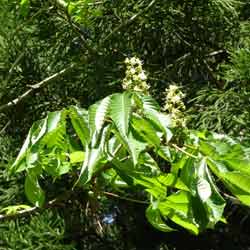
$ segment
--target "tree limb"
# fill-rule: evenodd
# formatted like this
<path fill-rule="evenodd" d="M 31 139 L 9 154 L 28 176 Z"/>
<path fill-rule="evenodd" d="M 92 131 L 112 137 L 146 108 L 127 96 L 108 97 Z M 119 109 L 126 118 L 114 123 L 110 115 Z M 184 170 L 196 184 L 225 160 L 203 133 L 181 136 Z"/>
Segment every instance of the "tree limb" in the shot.
<path fill-rule="evenodd" d="M 33 85 L 29 85 L 29 89 L 25 92 L 13 100 L 1 106 L 0 107 L 0 112 L 1 112 L 6 109 L 16 105 L 32 93 L 33 91 L 42 87 L 47 83 L 50 81 L 55 79 L 64 74 L 70 70 L 75 67 L 75 64 L 73 64 L 68 67 L 60 71 L 45 79 L 38 83 Z"/>
<path fill-rule="evenodd" d="M 10 119 L 6 124 L 0 131 L 0 135 L 4 133 L 4 132 L 10 124 L 11 123 Z"/>
<path fill-rule="evenodd" d="M 30 215 L 34 213 L 35 212 L 41 211 L 43 209 L 51 208 L 53 207 L 60 206 L 62 201 L 66 201 L 70 198 L 72 197 L 72 190 L 70 190 L 60 195 L 56 198 L 52 200 L 47 202 L 43 207 L 37 207 L 37 206 L 22 210 L 17 212 L 13 214 L 0 214 L 0 221 L 2 220 L 15 219 L 19 217 Z"/>
<path fill-rule="evenodd" d="M 39 209 L 39 207 L 33 207 L 23 210 L 16 212 L 18 213 L 13 214 L 9 214 L 3 215 L 5 214 L 0 214 L 0 221 L 3 220 L 11 219 L 15 219 L 15 218 L 27 215 L 33 213 Z"/>

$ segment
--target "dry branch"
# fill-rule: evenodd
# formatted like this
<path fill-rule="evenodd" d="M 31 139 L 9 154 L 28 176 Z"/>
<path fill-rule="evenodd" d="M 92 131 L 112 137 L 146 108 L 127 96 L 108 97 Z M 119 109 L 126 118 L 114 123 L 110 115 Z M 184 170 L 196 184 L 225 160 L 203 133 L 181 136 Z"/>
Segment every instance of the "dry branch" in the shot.
<path fill-rule="evenodd" d="M 59 72 L 58 72 L 47 78 L 38 83 L 33 85 L 29 85 L 29 89 L 25 92 L 13 100 L 1 106 L 0 107 L 0 112 L 1 112 L 6 109 L 16 105 L 32 93 L 33 91 L 42 87 L 47 83 L 50 81 L 55 79 L 64 74 L 70 70 L 74 67 L 75 67 L 75 64 L 73 64 L 68 67 L 64 69 Z"/>

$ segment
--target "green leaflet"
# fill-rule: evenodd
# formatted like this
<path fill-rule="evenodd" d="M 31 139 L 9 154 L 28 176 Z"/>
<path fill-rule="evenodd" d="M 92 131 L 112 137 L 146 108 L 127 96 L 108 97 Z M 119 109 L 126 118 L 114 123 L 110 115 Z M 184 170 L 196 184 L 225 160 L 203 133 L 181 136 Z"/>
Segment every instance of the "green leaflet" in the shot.
<path fill-rule="evenodd" d="M 70 161 L 70 163 L 76 163 L 83 162 L 84 160 L 85 153 L 82 151 L 76 151 L 74 152 L 69 155 Z"/>
<path fill-rule="evenodd" d="M 138 140 L 138 141 L 134 140 L 135 134 L 129 127 L 131 118 L 132 106 L 132 94 L 128 92 L 125 92 L 121 94 L 115 94 L 111 96 L 111 99 L 109 115 L 112 120 L 114 125 L 115 125 L 115 129 L 113 131 L 116 137 L 124 146 L 132 157 L 135 165 L 137 164 L 137 161 L 140 153 L 145 147 L 143 142 Z"/>
<path fill-rule="evenodd" d="M 105 121 L 105 119 L 108 113 L 109 107 L 111 100 L 111 96 L 108 96 L 99 102 L 96 108 L 95 113 L 93 118 L 92 118 L 91 114 L 90 116 L 92 119 L 90 119 L 90 127 L 93 131 L 94 126 L 98 134 L 102 128 Z M 94 125 L 92 120 L 94 118 Z"/>
<path fill-rule="evenodd" d="M 161 146 L 156 149 L 156 153 L 162 158 L 168 162 L 171 162 L 172 160 L 171 153 L 169 147 L 160 145 Z"/>
<path fill-rule="evenodd" d="M 249 175 L 248 175 L 243 172 L 237 171 L 231 171 L 224 165 L 220 162 L 215 161 L 211 159 L 208 159 L 207 162 L 210 168 L 211 168 L 215 175 L 217 175 L 230 191 L 244 204 L 248 206 L 250 206 L 250 179 Z"/>
<path fill-rule="evenodd" d="M 248 206 L 250 206 L 250 176 L 240 172 L 234 171 L 226 173 L 225 172 L 222 176 L 224 182 L 227 188 L 244 204 Z"/>
<path fill-rule="evenodd" d="M 121 162 L 115 158 L 113 158 L 111 162 L 112 162 L 113 166 L 113 167 L 122 180 L 130 186 L 134 185 L 133 175 L 134 173 L 134 169 L 133 162 L 129 160 L 125 161 L 126 162 Z"/>
<path fill-rule="evenodd" d="M 25 193 L 29 201 L 36 206 L 40 207 L 43 206 L 43 205 L 45 201 L 45 196 L 44 192 L 41 188 L 38 181 L 38 173 L 37 173 L 33 170 L 31 171 L 29 171 L 25 179 Z"/>
<path fill-rule="evenodd" d="M 147 192 L 154 196 L 157 199 L 162 199 L 166 198 L 168 188 L 176 188 L 180 190 L 189 191 L 189 189 L 178 177 L 173 174 L 169 173 L 170 174 L 161 174 L 157 176 L 148 176 L 142 173 L 138 173 L 136 170 L 132 176 L 134 180 L 134 184 L 136 184 L 140 185 L 145 188 Z"/>
<path fill-rule="evenodd" d="M 142 138 L 138 132 L 133 129 L 132 128 L 129 132 L 129 134 L 127 140 L 127 144 L 129 148 L 129 152 L 132 157 L 134 165 L 137 165 L 141 152 L 142 152 L 146 149 L 147 145 L 147 144 L 143 138 Z"/>
<path fill-rule="evenodd" d="M 27 205 L 21 204 L 19 205 L 15 205 L 6 207 L 0 210 L 1 214 L 2 212 L 5 213 L 7 215 L 15 215 L 16 213 L 21 211 L 30 209 L 31 207 Z"/>
<path fill-rule="evenodd" d="M 172 133 L 169 128 L 170 126 L 171 128 L 171 121 L 170 116 L 167 115 L 160 112 L 160 108 L 158 104 L 152 97 L 148 96 L 140 95 L 138 92 L 136 97 L 139 99 L 140 108 L 141 107 L 146 118 L 152 121 L 154 124 L 156 126 L 163 132 L 166 138 L 167 143 L 168 142 L 170 141 L 172 137 Z"/>
<path fill-rule="evenodd" d="M 46 145 L 48 147 L 56 147 L 54 146 L 61 147 L 63 150 L 66 145 L 64 139 L 66 131 L 65 124 L 65 118 L 64 111 L 53 112 L 49 113 L 47 117 L 39 121 L 35 122 L 29 131 L 28 135 L 23 145 L 17 158 L 12 167 L 12 171 L 22 171 L 26 169 L 26 168 L 30 168 L 34 167 L 37 162 L 39 158 L 39 154 L 42 147 Z"/>
<path fill-rule="evenodd" d="M 150 122 L 145 119 L 141 119 L 143 118 L 133 116 L 131 120 L 131 124 L 133 128 L 148 145 L 151 146 L 158 148 L 160 145 L 160 138 L 157 134 L 157 130 L 156 129 Z"/>
<path fill-rule="evenodd" d="M 193 158 L 186 158 L 186 156 L 183 156 L 180 160 L 181 163 L 183 158 L 186 160 L 183 162 L 183 166 L 180 173 L 180 178 L 184 184 L 188 187 L 192 195 L 195 196 L 197 195 L 196 185 L 197 179 L 197 170 L 195 166 L 195 162 Z M 178 172 L 174 173 L 177 174 L 177 173 Z"/>
<path fill-rule="evenodd" d="M 220 194 L 214 182 L 206 163 L 206 159 L 202 159 L 199 164 L 198 166 L 197 177 L 197 193 L 205 209 L 207 216 L 208 224 L 204 226 L 206 227 L 213 228 L 218 221 L 222 218 L 224 209 L 226 204 L 225 201 Z"/>
<path fill-rule="evenodd" d="M 237 170 L 243 172 L 247 174 L 250 174 L 250 148 L 245 147 L 225 136 L 221 136 L 214 134 L 212 138 L 212 136 L 208 136 L 204 141 L 204 139 L 200 141 L 200 146 L 199 150 L 205 155 L 210 157 L 211 159 L 222 162 L 225 165 L 230 169 L 233 170 Z"/>
<path fill-rule="evenodd" d="M 88 122 L 88 113 L 86 110 L 82 109 L 79 108 L 75 106 L 71 106 L 69 109 L 69 116 L 71 120 L 71 122 L 75 131 L 79 137 L 83 146 L 84 146 L 90 142 L 90 134 Z"/>
<path fill-rule="evenodd" d="M 100 169 L 107 161 L 107 159 L 105 151 L 105 145 L 109 136 L 110 126 L 106 126 L 102 131 L 101 134 L 101 138 L 97 147 L 92 147 L 90 146 L 86 147 L 85 156 L 85 157 L 77 183 L 75 185 L 79 182 L 83 185 L 90 181 L 95 171 Z"/>
<path fill-rule="evenodd" d="M 149 153 L 145 152 L 143 152 L 142 154 L 141 152 L 138 162 L 138 167 L 136 168 L 140 168 L 142 172 L 146 174 L 149 173 L 149 176 L 156 176 L 160 174 L 161 172 L 159 167 L 157 163 Z"/>
<path fill-rule="evenodd" d="M 191 202 L 191 194 L 185 191 L 180 191 L 168 197 L 167 197 L 166 201 L 160 202 L 158 203 L 158 207 L 162 215 L 167 217 L 177 224 L 187 229 L 188 230 L 192 233 L 196 235 L 199 233 L 199 227 L 194 218 Z"/>
<path fill-rule="evenodd" d="M 196 222 L 199 226 L 200 232 L 206 228 L 213 228 L 215 224 L 219 221 L 223 214 L 224 209 L 225 205 L 225 201 L 219 193 L 206 164 L 206 158 L 196 159 L 192 159 L 188 158 L 185 162 L 184 166 L 182 167 L 181 174 L 181 179 L 189 188 L 193 198 L 192 197 L 190 206 L 193 206 L 193 212 Z"/>
<path fill-rule="evenodd" d="M 141 93 L 137 92 L 133 94 L 137 101 L 138 100 L 137 102 L 139 105 L 144 111 L 145 112 L 149 112 L 151 111 L 158 112 L 160 111 L 160 107 L 158 103 L 150 96 L 142 95 Z"/>
<path fill-rule="evenodd" d="M 175 230 L 167 225 L 163 220 L 160 213 L 159 209 L 153 207 L 155 206 L 151 205 L 147 208 L 146 213 L 146 217 L 153 227 L 154 227 L 159 230 L 164 232 L 168 232 L 175 231 Z"/>
<path fill-rule="evenodd" d="M 142 186 L 146 189 L 148 193 L 152 194 L 154 197 L 158 199 L 166 197 L 167 191 L 167 186 L 165 185 L 161 185 L 163 184 L 158 181 L 157 177 L 151 177 L 153 178 L 142 176 L 144 175 L 134 175 L 133 180 L 134 178 L 134 184 L 138 184 Z"/>
<path fill-rule="evenodd" d="M 110 108 L 110 117 L 114 123 L 118 130 L 121 135 L 126 139 L 127 139 L 129 124 L 132 106 L 131 94 L 129 92 L 125 92 L 121 94 L 116 94 L 112 95 L 111 99 Z"/>

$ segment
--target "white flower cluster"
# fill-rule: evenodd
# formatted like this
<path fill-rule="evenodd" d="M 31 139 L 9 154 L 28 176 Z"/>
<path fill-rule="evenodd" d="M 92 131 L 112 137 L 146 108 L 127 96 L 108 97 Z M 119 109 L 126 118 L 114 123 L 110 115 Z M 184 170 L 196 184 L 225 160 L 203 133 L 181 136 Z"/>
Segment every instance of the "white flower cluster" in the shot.
<path fill-rule="evenodd" d="M 146 94 L 148 94 L 149 85 L 147 83 L 147 76 L 145 72 L 142 68 L 142 63 L 140 59 L 136 57 L 131 57 L 133 58 L 126 58 L 125 63 L 127 68 L 126 71 L 126 75 L 124 79 L 123 80 L 123 84 L 122 82 L 123 89 L 128 90 L 132 90 L 142 92 Z"/>
<path fill-rule="evenodd" d="M 186 120 L 184 116 L 185 106 L 182 100 L 185 96 L 181 91 L 179 87 L 175 85 L 170 85 L 168 89 L 166 89 L 166 97 L 164 109 L 167 112 L 171 115 L 173 124 L 174 126 L 178 126 L 185 127 L 186 125 Z"/>

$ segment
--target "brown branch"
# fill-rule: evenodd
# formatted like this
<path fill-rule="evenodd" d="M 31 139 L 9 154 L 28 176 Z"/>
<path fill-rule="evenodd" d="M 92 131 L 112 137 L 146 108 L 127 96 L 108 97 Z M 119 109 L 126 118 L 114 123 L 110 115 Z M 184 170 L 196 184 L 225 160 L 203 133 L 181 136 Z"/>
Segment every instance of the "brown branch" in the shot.
<path fill-rule="evenodd" d="M 31 208 L 19 211 L 17 213 L 13 214 L 9 214 L 3 215 L 5 214 L 0 214 L 0 221 L 3 220 L 11 219 L 15 219 L 15 218 L 23 216 L 34 213 L 34 212 L 39 210 L 41 208 L 37 207 L 31 207 Z"/>
<path fill-rule="evenodd" d="M 150 202 L 138 200 L 126 197 L 123 197 L 117 194 L 116 194 L 109 192 L 104 191 L 100 193 L 102 193 L 102 194 L 116 198 L 132 202 L 142 204 L 146 204 L 148 205 L 149 203 Z"/>
<path fill-rule="evenodd" d="M 33 213 L 41 210 L 43 208 L 39 207 L 33 207 L 19 211 L 15 212 L 17 213 L 11 214 L 0 214 L 0 221 L 2 220 L 15 219 L 19 217 L 20 217 L 33 214 Z M 54 200 L 53 200 L 47 203 L 44 207 L 44 208 L 48 208 L 54 206 L 57 201 L 56 199 Z"/>
<path fill-rule="evenodd" d="M 222 50 L 214 51 L 206 55 L 206 57 L 211 57 L 216 56 L 220 54 L 226 53 L 226 54 L 230 53 L 226 50 L 224 49 L 220 49 Z"/>
<path fill-rule="evenodd" d="M 1 106 L 0 107 L 0 112 L 1 112 L 6 109 L 16 105 L 32 93 L 33 91 L 42 87 L 47 83 L 50 81 L 55 79 L 64 74 L 70 70 L 74 67 L 75 67 L 75 64 L 72 64 L 72 65 L 64 69 L 57 73 L 56 73 L 49 77 L 36 84 L 33 85 L 29 85 L 29 89 L 25 92 L 13 100 Z"/>
<path fill-rule="evenodd" d="M 0 131 L 0 135 L 4 133 L 4 132 L 10 124 L 11 123 L 10 119 L 6 124 Z"/>
<path fill-rule="evenodd" d="M 52 200 L 47 202 L 43 207 L 37 207 L 37 206 L 22 210 L 17 212 L 13 214 L 0 214 L 0 221 L 2 220 L 15 219 L 19 217 L 30 215 L 36 212 L 41 211 L 44 209 L 50 208 L 58 206 L 61 206 L 61 202 L 69 200 L 72 196 L 72 190 L 70 190 L 60 195 L 56 198 Z"/>
<path fill-rule="evenodd" d="M 167 69 L 170 69 L 171 68 L 176 64 L 180 62 L 185 60 L 185 59 L 190 57 L 193 55 L 189 52 L 187 53 L 182 56 L 178 58 L 172 63 L 168 65 L 167 64 Z M 214 51 L 205 55 L 206 58 L 216 56 L 223 53 L 229 53 L 225 50 L 217 50 L 219 51 Z"/>

